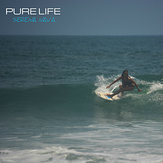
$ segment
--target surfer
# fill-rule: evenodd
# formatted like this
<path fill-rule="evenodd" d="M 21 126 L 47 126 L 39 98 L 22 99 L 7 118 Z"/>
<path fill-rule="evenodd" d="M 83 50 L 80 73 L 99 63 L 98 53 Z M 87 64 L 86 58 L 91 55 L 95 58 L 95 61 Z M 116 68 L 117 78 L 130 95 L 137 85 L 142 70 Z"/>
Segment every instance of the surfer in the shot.
<path fill-rule="evenodd" d="M 105 88 L 108 88 L 115 83 L 120 80 L 122 80 L 122 85 L 119 86 L 119 90 L 112 94 L 107 94 L 107 96 L 111 97 L 111 98 L 116 95 L 120 93 L 120 92 L 123 93 L 125 91 L 129 91 L 133 90 L 136 85 L 136 89 L 137 88 L 139 92 L 141 92 L 141 88 L 140 90 L 138 86 L 132 78 L 128 76 L 128 70 L 124 70 L 121 76 L 114 81 L 109 85 Z"/>

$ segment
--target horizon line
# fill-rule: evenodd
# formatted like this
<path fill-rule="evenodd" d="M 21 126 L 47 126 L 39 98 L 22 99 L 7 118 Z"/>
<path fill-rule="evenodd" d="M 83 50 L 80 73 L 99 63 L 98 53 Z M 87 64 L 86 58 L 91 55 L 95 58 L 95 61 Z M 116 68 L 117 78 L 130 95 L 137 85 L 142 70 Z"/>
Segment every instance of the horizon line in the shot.
<path fill-rule="evenodd" d="M 113 35 L 115 34 L 111 35 L 106 35 L 92 34 L 82 34 L 84 35 L 80 34 L 51 34 L 53 35 L 49 34 L 0 34 L 0 36 L 109 36 L 107 37 L 111 36 L 110 37 L 116 36 L 114 37 L 118 36 L 116 37 L 121 36 L 163 36 L 163 34 L 128 34 L 124 35 L 126 34 L 118 35 Z"/>

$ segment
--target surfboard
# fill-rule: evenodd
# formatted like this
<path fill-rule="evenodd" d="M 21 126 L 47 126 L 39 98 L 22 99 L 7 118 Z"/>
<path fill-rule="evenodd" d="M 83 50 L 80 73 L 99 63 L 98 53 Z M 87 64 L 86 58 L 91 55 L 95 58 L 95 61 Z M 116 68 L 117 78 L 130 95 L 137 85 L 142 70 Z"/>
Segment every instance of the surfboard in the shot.
<path fill-rule="evenodd" d="M 112 97 L 112 98 L 108 96 L 107 97 L 107 93 L 99 92 L 95 92 L 97 96 L 101 97 L 103 99 L 111 101 L 118 100 L 120 99 L 121 95 L 122 94 L 118 94 Z M 114 93 L 109 93 L 112 94 Z"/>

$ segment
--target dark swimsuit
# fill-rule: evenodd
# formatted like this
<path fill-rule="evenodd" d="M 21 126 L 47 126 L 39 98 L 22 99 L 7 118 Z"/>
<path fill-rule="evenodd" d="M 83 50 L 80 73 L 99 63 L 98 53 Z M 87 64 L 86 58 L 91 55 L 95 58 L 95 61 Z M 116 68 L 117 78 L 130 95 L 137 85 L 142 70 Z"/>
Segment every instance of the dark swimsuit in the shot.
<path fill-rule="evenodd" d="M 133 85 L 132 81 L 128 79 L 126 80 L 123 79 L 123 76 L 122 79 L 122 86 L 123 88 L 128 87 L 133 87 Z"/>

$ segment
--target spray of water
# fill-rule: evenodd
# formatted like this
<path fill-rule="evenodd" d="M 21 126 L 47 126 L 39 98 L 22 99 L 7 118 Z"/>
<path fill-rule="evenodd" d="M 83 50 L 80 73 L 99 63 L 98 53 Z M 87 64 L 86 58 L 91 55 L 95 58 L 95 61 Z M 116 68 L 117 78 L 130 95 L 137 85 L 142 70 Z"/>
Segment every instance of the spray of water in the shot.
<path fill-rule="evenodd" d="M 120 76 L 120 74 L 116 75 L 114 75 L 107 78 L 102 75 L 98 76 L 97 75 L 97 79 L 95 85 L 98 88 L 95 91 L 95 93 L 99 92 L 108 93 L 112 93 L 115 89 L 119 89 L 118 88 L 121 83 L 121 81 L 117 82 L 111 86 L 111 87 L 107 89 L 106 87 L 112 82 Z M 133 77 L 135 76 L 129 76 L 134 79 L 137 84 L 139 85 L 142 90 L 142 91 L 141 95 L 146 96 L 151 95 L 149 94 L 154 93 L 158 95 L 158 91 L 162 91 L 163 89 L 163 85 L 162 81 L 151 81 L 151 82 L 149 81 L 141 80 L 137 78 Z M 126 97 L 130 96 L 134 97 L 133 98 L 138 96 L 138 94 L 133 94 L 129 92 L 130 93 L 127 93 Z"/>
<path fill-rule="evenodd" d="M 105 78 L 102 74 L 101 76 L 97 76 L 97 80 L 95 84 L 95 86 L 98 88 L 94 91 L 96 92 L 111 93 L 116 89 L 119 87 L 120 83 L 121 82 L 118 82 L 113 85 L 109 88 L 106 88 L 109 84 L 120 76 L 121 75 L 112 76 L 108 78 Z"/>

